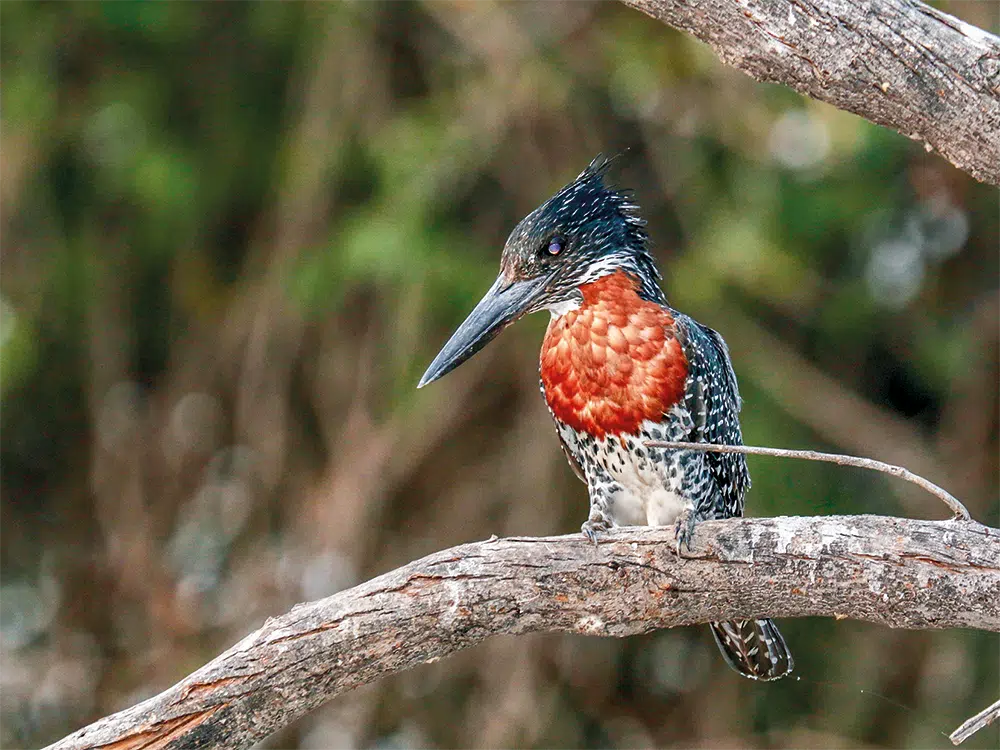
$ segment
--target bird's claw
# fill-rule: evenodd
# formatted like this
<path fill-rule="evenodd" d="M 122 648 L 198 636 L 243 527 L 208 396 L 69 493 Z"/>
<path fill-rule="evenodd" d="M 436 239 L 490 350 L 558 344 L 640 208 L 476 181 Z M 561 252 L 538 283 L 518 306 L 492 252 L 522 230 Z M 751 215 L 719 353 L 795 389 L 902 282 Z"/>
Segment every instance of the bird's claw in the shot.
<path fill-rule="evenodd" d="M 581 529 L 582 533 L 596 546 L 598 543 L 598 535 L 611 529 L 612 524 L 603 513 L 593 513 L 593 511 L 587 521 L 582 524 Z"/>
<path fill-rule="evenodd" d="M 697 520 L 693 509 L 685 509 L 677 518 L 674 529 L 675 535 L 676 553 L 678 557 L 683 557 L 682 548 L 686 548 L 689 552 L 691 549 L 691 541 Z"/>

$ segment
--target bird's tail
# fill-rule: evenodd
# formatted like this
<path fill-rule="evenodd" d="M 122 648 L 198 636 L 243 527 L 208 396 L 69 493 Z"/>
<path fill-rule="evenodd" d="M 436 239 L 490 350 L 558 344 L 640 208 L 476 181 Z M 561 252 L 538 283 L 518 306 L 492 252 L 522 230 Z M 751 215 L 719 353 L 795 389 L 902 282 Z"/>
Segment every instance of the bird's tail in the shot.
<path fill-rule="evenodd" d="M 744 676 L 756 680 L 776 680 L 789 674 L 793 669 L 794 661 L 781 634 L 772 619 L 752 619 L 710 623 L 715 640 L 727 662 L 732 668 Z"/>

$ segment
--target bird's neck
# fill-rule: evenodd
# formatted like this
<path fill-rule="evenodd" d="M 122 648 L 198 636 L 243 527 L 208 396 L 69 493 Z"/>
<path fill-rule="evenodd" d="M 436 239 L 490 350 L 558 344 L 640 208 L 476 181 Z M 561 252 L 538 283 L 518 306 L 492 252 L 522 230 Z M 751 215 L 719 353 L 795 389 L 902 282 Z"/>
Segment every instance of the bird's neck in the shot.
<path fill-rule="evenodd" d="M 580 286 L 581 301 L 578 307 L 552 318 L 545 336 L 540 357 L 540 372 L 546 400 L 556 418 L 577 430 L 602 438 L 609 434 L 637 434 L 644 420 L 660 421 L 670 408 L 683 397 L 688 366 L 682 348 L 674 333 L 674 321 L 669 308 L 641 295 L 641 281 L 634 276 L 620 270 Z"/>
<path fill-rule="evenodd" d="M 639 298 L 665 306 L 667 302 L 664 294 L 658 284 L 659 274 L 652 258 L 646 249 L 628 249 L 604 257 L 591 264 L 584 275 L 580 288 L 591 287 L 595 289 L 594 294 L 601 294 L 602 282 L 613 287 L 622 285 L 621 278 L 626 277 L 633 282 L 632 289 Z"/>

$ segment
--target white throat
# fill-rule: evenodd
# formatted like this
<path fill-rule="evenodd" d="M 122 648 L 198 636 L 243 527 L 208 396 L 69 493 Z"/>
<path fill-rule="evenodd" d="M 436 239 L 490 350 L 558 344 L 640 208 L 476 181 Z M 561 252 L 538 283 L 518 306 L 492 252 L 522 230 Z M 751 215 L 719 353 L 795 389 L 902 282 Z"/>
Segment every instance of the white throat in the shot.
<path fill-rule="evenodd" d="M 570 299 L 565 300 L 545 306 L 550 311 L 552 320 L 559 317 L 569 312 L 580 308 L 581 304 L 581 299 Z"/>

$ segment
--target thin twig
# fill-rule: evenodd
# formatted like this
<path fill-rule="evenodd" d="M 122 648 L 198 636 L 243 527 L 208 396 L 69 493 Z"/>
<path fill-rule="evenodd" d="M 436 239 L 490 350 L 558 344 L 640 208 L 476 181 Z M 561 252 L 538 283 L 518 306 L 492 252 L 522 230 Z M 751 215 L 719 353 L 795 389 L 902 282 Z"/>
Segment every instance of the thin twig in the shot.
<path fill-rule="evenodd" d="M 983 728 L 990 725 L 1000 717 L 1000 699 L 964 722 L 955 730 L 949 736 L 949 738 L 956 747 L 963 742 L 969 737 Z"/>
<path fill-rule="evenodd" d="M 923 488 L 943 501 L 952 511 L 957 520 L 970 521 L 971 517 L 969 512 L 959 500 L 942 488 L 926 479 L 902 467 L 866 458 L 804 450 L 794 450 L 763 447 L 726 445 L 686 442 L 646 441 L 645 446 L 652 447 L 674 449 L 697 450 L 719 453 L 736 453 L 801 459 L 831 463 L 879 471 L 911 482 Z"/>

